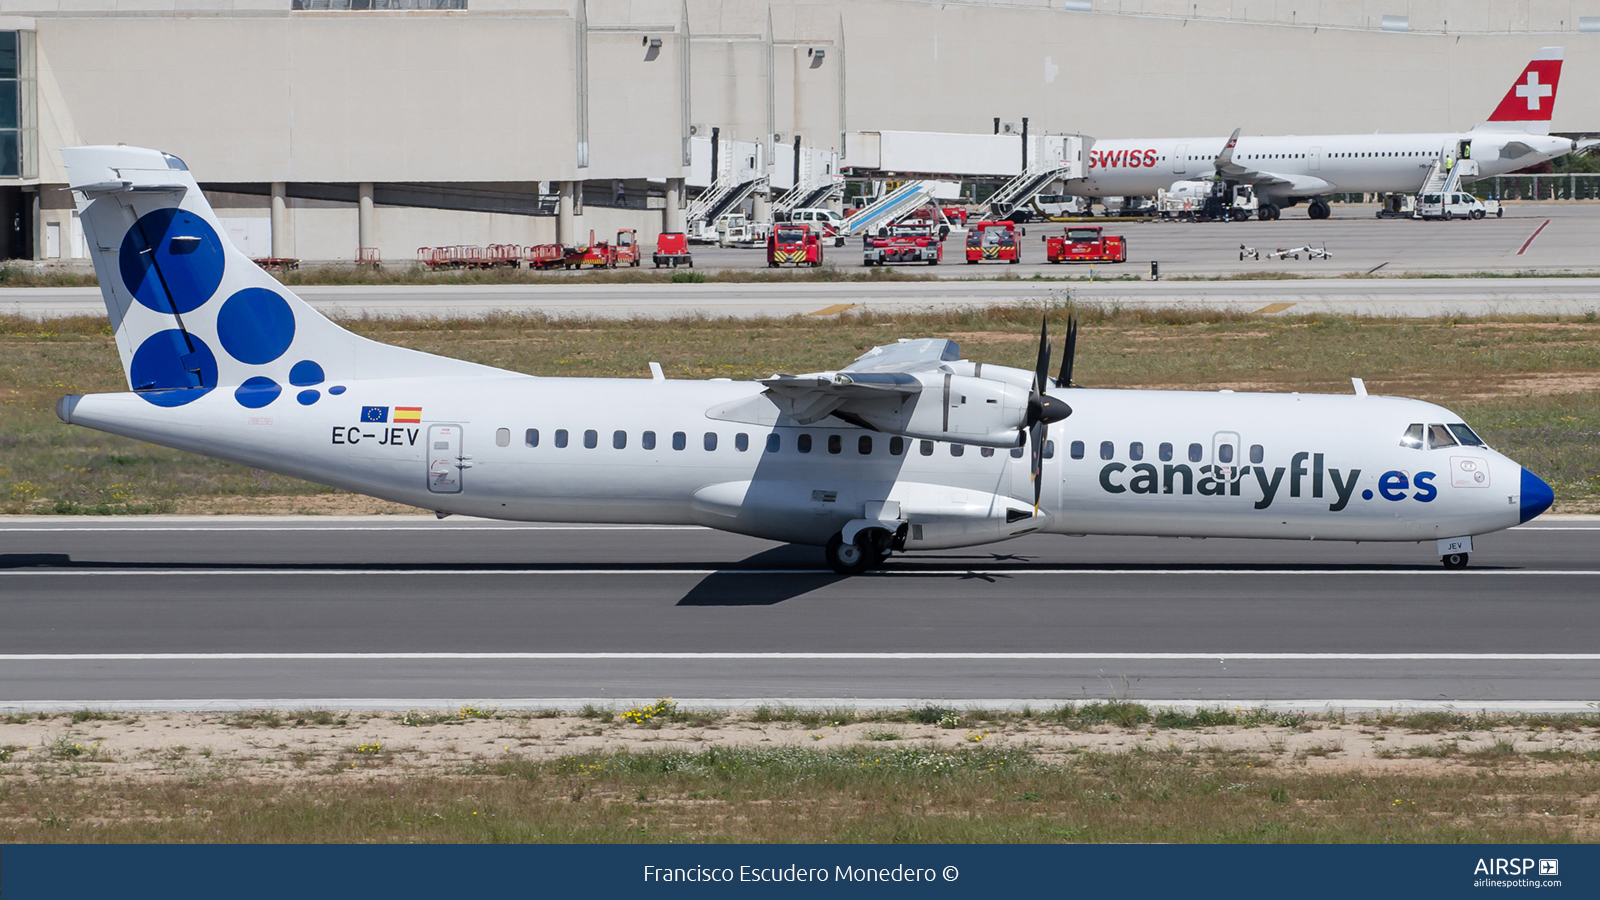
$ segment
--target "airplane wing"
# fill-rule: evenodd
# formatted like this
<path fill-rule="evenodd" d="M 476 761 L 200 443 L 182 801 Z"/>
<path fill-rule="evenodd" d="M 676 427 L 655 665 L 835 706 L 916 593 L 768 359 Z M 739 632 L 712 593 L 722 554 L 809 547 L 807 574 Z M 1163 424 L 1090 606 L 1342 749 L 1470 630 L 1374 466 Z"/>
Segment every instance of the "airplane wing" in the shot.
<path fill-rule="evenodd" d="M 898 407 L 909 397 L 921 393 L 924 384 L 914 374 L 940 368 L 944 363 L 960 359 L 960 349 L 956 342 L 943 339 L 904 340 L 896 344 L 875 347 L 839 371 L 798 376 L 780 375 L 760 382 L 767 388 L 765 393 L 782 412 L 800 424 L 811 424 L 833 414 L 879 406 Z"/>
<path fill-rule="evenodd" d="M 1321 178 L 1302 174 L 1283 174 L 1267 172 L 1234 161 L 1234 152 L 1241 130 L 1236 128 L 1226 145 L 1213 162 L 1217 175 L 1227 181 L 1274 188 L 1274 193 L 1285 193 L 1310 196 L 1333 191 L 1337 185 Z"/>

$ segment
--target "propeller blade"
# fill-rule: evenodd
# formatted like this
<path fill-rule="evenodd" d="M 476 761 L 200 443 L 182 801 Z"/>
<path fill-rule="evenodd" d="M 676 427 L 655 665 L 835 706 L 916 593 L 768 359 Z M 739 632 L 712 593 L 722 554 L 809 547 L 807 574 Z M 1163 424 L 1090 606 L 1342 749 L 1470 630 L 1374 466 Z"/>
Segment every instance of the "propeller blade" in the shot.
<path fill-rule="evenodd" d="M 1046 316 L 1042 323 L 1038 361 L 1036 367 L 1035 391 L 1041 394 L 1047 385 L 1048 373 L 1051 354 L 1051 345 L 1048 335 L 1048 317 Z"/>
<path fill-rule="evenodd" d="M 1061 365 L 1060 373 L 1056 380 L 1056 387 L 1061 388 L 1071 387 L 1071 379 L 1075 355 L 1076 342 L 1078 330 L 1078 320 L 1075 311 L 1069 321 L 1064 347 L 1064 354 Z"/>
<path fill-rule="evenodd" d="M 1047 426 L 1042 423 L 1037 423 L 1030 430 L 1030 440 L 1031 448 L 1030 459 L 1031 473 L 1034 489 L 1034 513 L 1037 517 L 1042 490 L 1042 470 L 1043 454 L 1046 438 Z"/>

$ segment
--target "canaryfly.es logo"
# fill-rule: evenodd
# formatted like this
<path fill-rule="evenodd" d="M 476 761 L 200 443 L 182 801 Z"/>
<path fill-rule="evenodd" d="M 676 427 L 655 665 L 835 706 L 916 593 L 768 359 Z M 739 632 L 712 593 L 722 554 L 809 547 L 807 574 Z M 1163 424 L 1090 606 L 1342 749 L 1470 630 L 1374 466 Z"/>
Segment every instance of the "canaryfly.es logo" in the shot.
<path fill-rule="evenodd" d="M 1253 496 L 1253 509 L 1266 510 L 1280 497 L 1299 498 L 1308 494 L 1313 499 L 1327 499 L 1330 512 L 1341 512 L 1356 495 L 1362 469 L 1344 471 L 1327 465 L 1323 453 L 1295 452 L 1288 466 L 1240 465 L 1204 465 L 1135 463 L 1109 462 L 1100 469 L 1098 481 L 1101 490 L 1110 494 L 1150 495 Z M 1392 470 L 1378 476 L 1374 487 L 1361 490 L 1358 496 L 1366 502 L 1378 497 L 1391 502 L 1410 500 L 1428 504 L 1438 496 L 1435 472 Z"/>

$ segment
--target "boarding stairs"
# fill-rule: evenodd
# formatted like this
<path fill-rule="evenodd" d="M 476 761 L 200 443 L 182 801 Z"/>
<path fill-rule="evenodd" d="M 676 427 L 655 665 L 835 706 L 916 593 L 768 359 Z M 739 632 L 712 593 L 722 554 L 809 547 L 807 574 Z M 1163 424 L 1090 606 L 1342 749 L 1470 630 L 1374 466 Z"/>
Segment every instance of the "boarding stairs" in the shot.
<path fill-rule="evenodd" d="M 740 204 L 768 180 L 765 175 L 740 182 L 729 180 L 719 180 L 689 203 L 685 216 L 688 231 L 691 235 L 699 233 L 714 225 L 717 219 Z"/>
<path fill-rule="evenodd" d="M 1059 161 L 1053 161 L 1032 166 L 999 188 L 987 201 L 994 219 L 1003 219 L 1013 214 L 1016 209 L 1027 203 L 1056 180 L 1071 177 L 1073 166 Z"/>
<path fill-rule="evenodd" d="M 1455 160 L 1449 168 L 1445 167 L 1446 154 L 1434 161 L 1428 172 L 1422 187 L 1418 190 L 1418 194 L 1446 194 L 1458 191 L 1462 178 L 1474 178 L 1480 173 L 1476 160 L 1470 159 Z"/>
<path fill-rule="evenodd" d="M 813 153 L 803 151 L 800 155 L 800 170 L 795 185 L 773 202 L 773 210 L 777 221 L 785 218 L 795 209 L 818 207 L 829 200 L 835 193 L 842 193 L 843 179 L 831 174 L 825 174 L 819 178 L 814 171 Z"/>
<path fill-rule="evenodd" d="M 870 233 L 895 222 L 927 203 L 936 188 L 937 182 L 930 180 L 914 180 L 906 183 L 875 200 L 870 204 L 846 218 L 841 231 L 846 237 Z"/>

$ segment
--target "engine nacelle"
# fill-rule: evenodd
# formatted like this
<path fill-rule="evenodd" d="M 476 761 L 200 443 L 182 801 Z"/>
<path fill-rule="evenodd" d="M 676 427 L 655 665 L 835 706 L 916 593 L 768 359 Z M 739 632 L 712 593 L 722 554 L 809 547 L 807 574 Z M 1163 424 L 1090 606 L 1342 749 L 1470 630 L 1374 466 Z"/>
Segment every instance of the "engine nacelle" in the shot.
<path fill-rule="evenodd" d="M 922 385 L 922 392 L 907 397 L 899 404 L 852 409 L 851 416 L 881 431 L 916 438 L 1004 448 L 1021 446 L 1031 389 L 991 378 L 943 372 L 927 372 L 915 376 Z"/>

